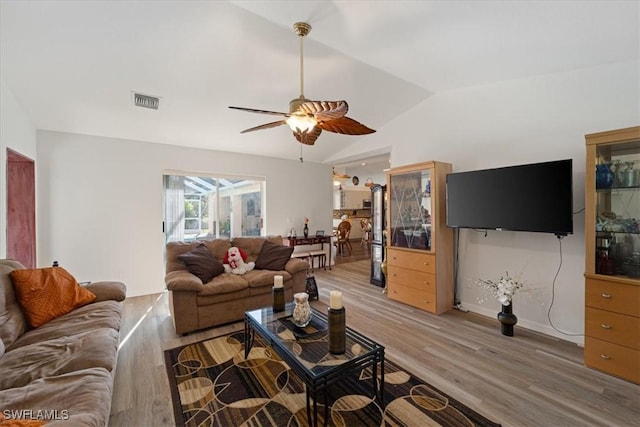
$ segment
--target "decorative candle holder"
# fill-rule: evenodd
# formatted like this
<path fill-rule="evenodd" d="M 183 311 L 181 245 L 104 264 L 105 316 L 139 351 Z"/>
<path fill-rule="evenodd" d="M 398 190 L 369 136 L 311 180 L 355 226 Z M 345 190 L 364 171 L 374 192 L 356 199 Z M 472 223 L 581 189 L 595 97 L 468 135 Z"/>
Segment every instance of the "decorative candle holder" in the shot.
<path fill-rule="evenodd" d="M 345 308 L 334 309 L 329 307 L 328 310 L 328 324 L 329 346 L 329 352 L 333 354 L 344 354 L 346 345 L 346 315 Z"/>
<path fill-rule="evenodd" d="M 285 310 L 284 287 L 275 287 L 275 285 L 272 289 L 273 303 L 272 307 L 274 312 L 280 312 Z"/>

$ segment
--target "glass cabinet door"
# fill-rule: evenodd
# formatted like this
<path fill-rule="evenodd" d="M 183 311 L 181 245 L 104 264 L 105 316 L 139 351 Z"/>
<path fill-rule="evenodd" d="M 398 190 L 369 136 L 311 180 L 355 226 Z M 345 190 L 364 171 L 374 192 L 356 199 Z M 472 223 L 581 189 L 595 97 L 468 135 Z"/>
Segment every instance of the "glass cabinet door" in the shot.
<path fill-rule="evenodd" d="M 428 168 L 409 172 L 393 174 L 389 176 L 389 190 L 388 188 L 390 223 L 390 246 L 427 250 L 431 250 L 431 221 L 432 211 L 431 188 L 432 170 Z"/>
<path fill-rule="evenodd" d="M 628 141 L 624 142 L 596 146 L 595 199 L 595 270 L 596 274 L 623 276 L 636 278 L 640 277 L 640 141 Z"/>
<path fill-rule="evenodd" d="M 383 231 L 385 227 L 385 217 L 384 213 L 385 205 L 384 195 L 385 191 L 385 187 L 380 185 L 374 185 L 371 190 L 371 202 L 372 200 L 371 209 L 371 220 L 372 224 L 371 231 L 371 242 L 377 244 L 384 244 L 383 239 Z"/>

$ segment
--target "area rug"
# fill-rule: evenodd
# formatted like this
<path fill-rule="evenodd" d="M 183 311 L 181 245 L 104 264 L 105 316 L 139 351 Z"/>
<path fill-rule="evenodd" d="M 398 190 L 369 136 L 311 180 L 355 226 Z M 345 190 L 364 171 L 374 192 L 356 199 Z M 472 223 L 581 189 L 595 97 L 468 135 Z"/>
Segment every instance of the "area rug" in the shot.
<path fill-rule="evenodd" d="M 231 334 L 164 351 L 177 426 L 281 427 L 299 427 L 308 426 L 304 383 L 297 376 L 258 335 L 248 358 L 244 357 L 244 331 Z M 368 368 L 328 388 L 328 402 L 318 401 L 319 425 L 323 425 L 324 405 L 329 404 L 327 425 L 339 427 L 374 426 L 499 426 L 401 367 L 385 360 L 385 385 L 384 408 L 379 403 L 379 399 L 372 398 L 371 379 L 372 371 Z M 318 345 L 327 345 L 325 337 L 318 338 Z"/>

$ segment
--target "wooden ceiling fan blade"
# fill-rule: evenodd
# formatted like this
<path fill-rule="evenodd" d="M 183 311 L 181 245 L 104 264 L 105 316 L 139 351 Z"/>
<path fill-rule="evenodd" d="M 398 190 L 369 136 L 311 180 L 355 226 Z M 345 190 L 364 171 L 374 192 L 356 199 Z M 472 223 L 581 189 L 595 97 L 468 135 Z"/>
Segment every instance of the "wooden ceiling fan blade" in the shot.
<path fill-rule="evenodd" d="M 233 109 L 250 112 L 262 114 L 276 115 L 281 116 L 287 117 L 291 115 L 288 113 L 271 111 L 267 110 L 262 110 L 250 108 L 242 107 L 229 106 L 228 108 Z"/>
<path fill-rule="evenodd" d="M 300 105 L 299 110 L 305 113 L 314 115 L 318 121 L 326 121 L 344 117 L 348 111 L 348 103 L 343 100 L 338 101 L 307 101 Z"/>
<path fill-rule="evenodd" d="M 297 140 L 299 142 L 306 145 L 314 145 L 315 142 L 320 135 L 323 130 L 316 125 L 311 131 L 305 132 L 293 132 L 293 134 Z"/>
<path fill-rule="evenodd" d="M 254 127 L 241 131 L 240 133 L 244 133 L 265 129 L 276 127 L 287 123 L 286 122 L 285 120 L 281 120 L 274 122 L 268 123 Z"/>
<path fill-rule="evenodd" d="M 343 117 L 318 123 L 318 126 L 327 131 L 335 133 L 350 135 L 362 135 L 376 132 L 376 131 L 348 117 Z"/>

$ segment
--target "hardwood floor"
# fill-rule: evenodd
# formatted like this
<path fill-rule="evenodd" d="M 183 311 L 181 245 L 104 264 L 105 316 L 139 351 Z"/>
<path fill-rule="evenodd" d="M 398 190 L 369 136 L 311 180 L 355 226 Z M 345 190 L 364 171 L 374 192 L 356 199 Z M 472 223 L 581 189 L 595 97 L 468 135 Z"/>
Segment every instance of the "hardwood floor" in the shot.
<path fill-rule="evenodd" d="M 338 265 L 364 260 L 369 260 L 371 255 L 370 246 L 363 244 L 362 245 L 360 240 L 351 240 L 352 252 L 342 255 L 338 253 L 335 258 L 335 264 Z"/>
<path fill-rule="evenodd" d="M 365 259 L 352 262 L 339 261 L 332 271 L 314 271 L 320 294 L 320 301 L 312 301 L 314 307 L 324 309 L 328 303 L 330 290 L 342 290 L 348 325 L 384 345 L 388 359 L 400 364 L 421 378 L 486 416 L 507 426 L 640 426 L 640 386 L 616 378 L 585 367 L 582 360 L 583 350 L 575 344 L 527 330 L 516 326 L 516 336 L 509 338 L 501 335 L 497 319 L 453 310 L 438 317 L 387 299 L 378 287 L 369 284 L 369 261 Z M 176 336 L 169 315 L 166 293 L 125 299 L 119 358 L 115 379 L 110 426 L 174 426 L 171 400 L 162 350 L 243 329 L 241 322 L 212 329 L 182 337 Z"/>

